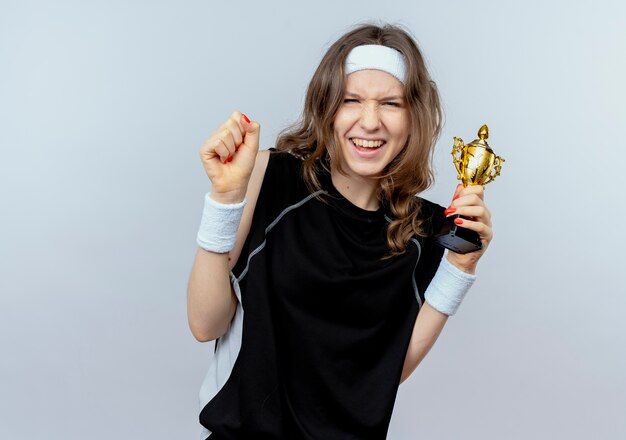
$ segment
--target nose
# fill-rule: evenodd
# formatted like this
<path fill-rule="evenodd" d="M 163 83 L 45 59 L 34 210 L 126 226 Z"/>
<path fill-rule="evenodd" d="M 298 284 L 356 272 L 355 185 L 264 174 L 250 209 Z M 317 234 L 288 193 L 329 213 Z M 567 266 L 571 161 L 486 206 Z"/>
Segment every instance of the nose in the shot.
<path fill-rule="evenodd" d="M 376 106 L 372 104 L 364 105 L 362 108 L 360 120 L 360 124 L 363 129 L 367 131 L 376 131 L 380 126 L 381 121 Z"/>

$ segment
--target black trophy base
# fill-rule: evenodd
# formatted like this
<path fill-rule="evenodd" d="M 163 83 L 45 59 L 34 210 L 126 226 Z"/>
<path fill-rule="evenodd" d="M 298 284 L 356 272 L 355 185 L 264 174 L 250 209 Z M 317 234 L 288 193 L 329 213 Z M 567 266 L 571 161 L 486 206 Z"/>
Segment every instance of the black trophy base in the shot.
<path fill-rule="evenodd" d="M 437 234 L 435 239 L 437 244 L 457 253 L 464 254 L 482 249 L 482 245 L 479 236 L 476 232 L 459 226 L 454 223 L 454 219 L 462 217 L 459 215 L 447 217 L 446 218 L 440 232 Z"/>

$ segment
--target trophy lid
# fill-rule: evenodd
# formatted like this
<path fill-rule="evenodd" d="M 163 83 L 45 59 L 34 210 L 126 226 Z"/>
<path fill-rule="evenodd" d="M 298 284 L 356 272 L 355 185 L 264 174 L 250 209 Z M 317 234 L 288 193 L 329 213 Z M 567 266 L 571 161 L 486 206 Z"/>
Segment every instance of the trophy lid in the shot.
<path fill-rule="evenodd" d="M 478 131 L 478 135 L 479 139 L 476 139 L 466 146 L 482 147 L 486 149 L 491 152 L 494 152 L 488 144 L 486 140 L 489 136 L 489 131 L 487 125 L 482 125 Z"/>

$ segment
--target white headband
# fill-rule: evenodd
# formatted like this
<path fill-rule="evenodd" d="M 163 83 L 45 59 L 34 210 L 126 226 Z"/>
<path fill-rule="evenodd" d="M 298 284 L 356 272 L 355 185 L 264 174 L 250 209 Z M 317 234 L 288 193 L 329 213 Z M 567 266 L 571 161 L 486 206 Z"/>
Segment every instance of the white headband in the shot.
<path fill-rule="evenodd" d="M 384 71 L 392 75 L 404 84 L 406 81 L 406 64 L 404 56 L 398 51 L 392 48 L 382 45 L 371 44 L 358 46 L 352 49 L 347 58 L 345 64 L 345 74 L 348 75 L 354 72 L 367 69 L 372 69 Z"/>

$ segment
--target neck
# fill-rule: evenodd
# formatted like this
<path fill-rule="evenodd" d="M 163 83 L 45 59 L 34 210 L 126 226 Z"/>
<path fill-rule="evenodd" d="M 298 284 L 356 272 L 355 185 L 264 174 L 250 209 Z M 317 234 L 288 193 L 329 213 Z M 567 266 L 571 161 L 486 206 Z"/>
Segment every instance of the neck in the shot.
<path fill-rule="evenodd" d="M 377 190 L 378 182 L 374 179 L 370 179 L 360 176 L 347 176 L 337 171 L 335 167 L 331 167 L 331 179 L 333 184 L 340 194 L 353 204 L 358 207 L 365 210 L 374 211 L 379 208 L 379 201 L 377 197 Z"/>

